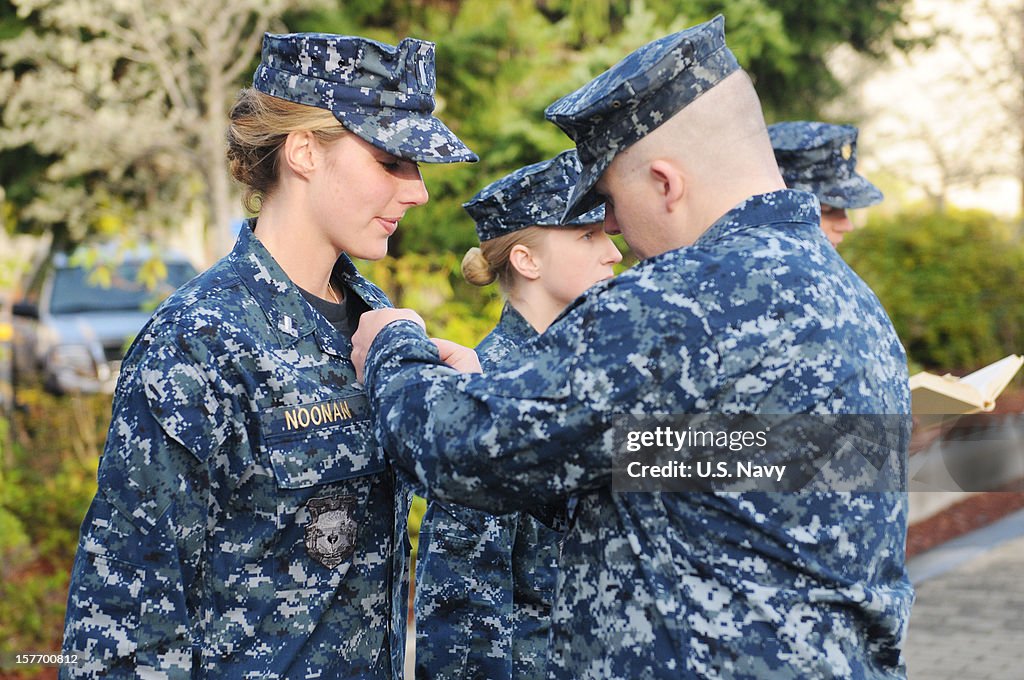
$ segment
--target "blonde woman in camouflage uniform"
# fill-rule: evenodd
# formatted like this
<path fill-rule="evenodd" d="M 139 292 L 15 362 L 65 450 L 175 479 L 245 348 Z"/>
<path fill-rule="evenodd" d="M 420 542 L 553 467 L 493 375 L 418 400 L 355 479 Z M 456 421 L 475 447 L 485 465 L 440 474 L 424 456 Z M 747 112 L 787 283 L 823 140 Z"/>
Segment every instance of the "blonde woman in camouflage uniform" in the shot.
<path fill-rule="evenodd" d="M 247 187 L 246 205 L 259 215 L 245 222 L 232 253 L 170 297 L 140 333 L 124 362 L 94 501 L 83 524 L 70 586 L 63 653 L 78 655 L 79 665 L 63 667 L 64 677 L 390 678 L 388 581 L 393 525 L 393 480 L 369 421 L 366 397 L 350 362 L 350 337 L 362 311 L 391 305 L 382 292 L 358 274 L 349 257 L 380 259 L 406 211 L 428 201 L 417 163 L 477 160 L 474 154 L 433 116 L 433 44 L 408 38 L 395 47 L 360 38 L 318 34 L 267 35 L 252 88 L 242 91 L 232 111 L 227 145 L 232 174 Z"/>

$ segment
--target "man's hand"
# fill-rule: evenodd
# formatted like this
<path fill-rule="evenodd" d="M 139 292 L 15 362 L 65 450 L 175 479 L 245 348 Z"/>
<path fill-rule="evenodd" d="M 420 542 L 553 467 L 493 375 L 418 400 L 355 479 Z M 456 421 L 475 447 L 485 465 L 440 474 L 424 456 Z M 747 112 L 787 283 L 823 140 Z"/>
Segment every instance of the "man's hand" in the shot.
<path fill-rule="evenodd" d="M 353 348 L 351 358 L 355 368 L 357 380 L 363 382 L 365 363 L 369 349 L 375 338 L 385 326 L 394 321 L 405 319 L 414 322 L 425 330 L 425 324 L 421 317 L 414 311 L 410 309 L 399 309 L 385 308 L 365 312 L 361 315 L 357 330 L 352 337 Z"/>
<path fill-rule="evenodd" d="M 462 373 L 481 373 L 482 369 L 477 355 L 474 350 L 450 341 L 438 338 L 431 338 L 432 342 L 437 346 L 441 360 L 454 369 Z"/>

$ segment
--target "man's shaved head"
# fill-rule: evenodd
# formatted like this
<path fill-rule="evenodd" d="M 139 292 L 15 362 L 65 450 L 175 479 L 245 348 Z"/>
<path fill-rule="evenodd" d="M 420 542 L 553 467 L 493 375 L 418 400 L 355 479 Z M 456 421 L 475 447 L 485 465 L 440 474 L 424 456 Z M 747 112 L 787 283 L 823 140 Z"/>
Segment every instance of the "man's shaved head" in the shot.
<path fill-rule="evenodd" d="M 731 185 L 753 173 L 755 177 L 774 176 L 778 173 L 759 100 L 748 75 L 742 71 L 736 71 L 621 154 L 623 167 L 631 169 L 637 164 L 646 163 L 659 158 L 672 159 L 703 185 L 712 185 L 727 180 Z M 745 192 L 741 198 L 752 194 Z M 738 190 L 730 193 L 743 193 Z"/>
<path fill-rule="evenodd" d="M 665 217 L 665 249 L 689 245 L 716 220 L 748 196 L 784 188 L 768 135 L 759 99 L 746 72 L 736 71 L 617 156 L 597 185 L 611 195 L 616 187 L 638 192 L 657 204 L 660 196 L 666 196 L 665 211 L 676 214 Z M 619 227 L 629 242 L 639 236 L 619 214 Z M 677 178 L 683 183 L 679 200 L 669 185 Z M 644 218 L 649 221 L 658 214 L 655 210 Z M 655 187 L 644 187 L 644 181 L 654 181 Z"/>

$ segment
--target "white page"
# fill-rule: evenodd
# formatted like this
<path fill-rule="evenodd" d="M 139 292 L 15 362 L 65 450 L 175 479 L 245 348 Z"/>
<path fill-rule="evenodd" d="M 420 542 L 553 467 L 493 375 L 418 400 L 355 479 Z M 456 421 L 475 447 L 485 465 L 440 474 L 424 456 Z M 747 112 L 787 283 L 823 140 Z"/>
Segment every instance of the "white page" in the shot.
<path fill-rule="evenodd" d="M 1010 355 L 992 364 L 961 378 L 960 382 L 965 383 L 973 387 L 988 400 L 994 399 L 1006 386 L 1022 365 L 1024 358 L 1016 355 Z"/>

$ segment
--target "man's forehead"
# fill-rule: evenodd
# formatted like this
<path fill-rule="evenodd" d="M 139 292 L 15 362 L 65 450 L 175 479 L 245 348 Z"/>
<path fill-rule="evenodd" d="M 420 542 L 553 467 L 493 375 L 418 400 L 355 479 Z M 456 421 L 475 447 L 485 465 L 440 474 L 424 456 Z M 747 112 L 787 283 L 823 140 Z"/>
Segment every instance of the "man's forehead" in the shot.
<path fill-rule="evenodd" d="M 630 148 L 617 153 L 609 164 L 600 175 L 594 185 L 594 190 L 606 197 L 615 190 L 615 187 L 621 186 L 622 178 L 626 175 L 631 174 L 632 168 L 637 164 L 625 160 L 630 154 Z"/>

